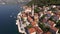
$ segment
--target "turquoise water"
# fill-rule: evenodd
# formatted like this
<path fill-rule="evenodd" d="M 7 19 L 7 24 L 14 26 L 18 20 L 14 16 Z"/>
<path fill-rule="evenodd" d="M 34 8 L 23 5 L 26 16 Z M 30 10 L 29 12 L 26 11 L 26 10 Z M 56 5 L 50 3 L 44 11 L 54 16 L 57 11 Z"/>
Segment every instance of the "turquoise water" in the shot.
<path fill-rule="evenodd" d="M 18 34 L 18 30 L 16 24 L 15 23 L 17 22 L 15 22 L 17 14 L 19 13 L 19 9 L 18 5 L 0 5 L 0 34 Z M 21 11 L 21 8 L 20 9 Z"/>

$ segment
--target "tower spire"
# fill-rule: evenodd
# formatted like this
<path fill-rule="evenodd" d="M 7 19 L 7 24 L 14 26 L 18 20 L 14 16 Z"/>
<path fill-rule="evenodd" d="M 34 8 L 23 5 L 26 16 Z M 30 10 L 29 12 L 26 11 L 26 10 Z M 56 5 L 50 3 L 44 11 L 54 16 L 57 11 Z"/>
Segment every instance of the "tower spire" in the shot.
<path fill-rule="evenodd" d="M 34 4 L 32 4 L 32 16 L 34 16 Z"/>

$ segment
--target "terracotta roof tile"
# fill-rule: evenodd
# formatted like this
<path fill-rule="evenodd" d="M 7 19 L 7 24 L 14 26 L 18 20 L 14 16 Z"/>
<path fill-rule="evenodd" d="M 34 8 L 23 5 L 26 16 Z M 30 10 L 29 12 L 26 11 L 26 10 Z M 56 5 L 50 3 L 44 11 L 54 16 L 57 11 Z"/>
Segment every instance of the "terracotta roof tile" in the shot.
<path fill-rule="evenodd" d="M 35 21 L 38 21 L 38 15 L 39 14 L 35 13 L 34 18 Z"/>
<path fill-rule="evenodd" d="M 54 22 L 49 20 L 48 23 L 49 24 L 52 26 L 55 24 Z"/>
<path fill-rule="evenodd" d="M 29 15 L 28 17 L 28 21 L 32 22 L 33 20 Z"/>
<path fill-rule="evenodd" d="M 43 34 L 51 34 L 51 32 L 46 32 Z"/>
<path fill-rule="evenodd" d="M 37 31 L 33 28 L 29 28 L 28 30 L 30 34 L 31 33 L 35 32 Z"/>
<path fill-rule="evenodd" d="M 55 27 L 51 27 L 53 26 L 49 27 L 54 31 L 56 32 L 58 29 Z"/>
<path fill-rule="evenodd" d="M 40 28 L 36 26 L 35 28 L 38 33 L 44 32 L 40 29 Z"/>
<path fill-rule="evenodd" d="M 36 26 L 36 22 L 34 21 L 30 23 L 34 26 L 35 24 Z"/>
<path fill-rule="evenodd" d="M 43 19 L 43 23 L 45 23 L 47 20 L 48 19 Z"/>

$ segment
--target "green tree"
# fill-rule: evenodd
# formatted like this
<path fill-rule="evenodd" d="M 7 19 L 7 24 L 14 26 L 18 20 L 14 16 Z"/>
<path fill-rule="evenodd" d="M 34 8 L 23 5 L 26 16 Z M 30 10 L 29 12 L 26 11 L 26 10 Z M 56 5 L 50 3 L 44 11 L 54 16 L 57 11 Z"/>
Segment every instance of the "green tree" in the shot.
<path fill-rule="evenodd" d="M 50 20 L 54 22 L 55 22 L 54 17 L 55 16 L 52 16 L 48 19 Z"/>
<path fill-rule="evenodd" d="M 44 32 L 48 32 L 50 29 L 47 25 L 44 29 Z"/>
<path fill-rule="evenodd" d="M 27 27 L 27 28 L 31 28 L 32 26 L 30 23 Z"/>
<path fill-rule="evenodd" d="M 35 14 L 36 13 L 40 12 L 40 10 L 37 6 L 34 10 Z"/>
<path fill-rule="evenodd" d="M 47 32 L 51 29 L 47 26 L 46 27 L 44 23 L 38 23 L 40 28 L 45 32 Z"/>
<path fill-rule="evenodd" d="M 60 27 L 58 32 L 59 34 L 60 32 Z"/>
<path fill-rule="evenodd" d="M 42 6 L 54 4 L 60 4 L 60 0 L 34 0 L 30 1 L 27 5 L 30 5 L 31 7 L 32 4 L 40 6 Z"/>
<path fill-rule="evenodd" d="M 60 28 L 60 21 L 59 19 L 57 23 L 56 21 L 56 27 L 59 28 Z"/>

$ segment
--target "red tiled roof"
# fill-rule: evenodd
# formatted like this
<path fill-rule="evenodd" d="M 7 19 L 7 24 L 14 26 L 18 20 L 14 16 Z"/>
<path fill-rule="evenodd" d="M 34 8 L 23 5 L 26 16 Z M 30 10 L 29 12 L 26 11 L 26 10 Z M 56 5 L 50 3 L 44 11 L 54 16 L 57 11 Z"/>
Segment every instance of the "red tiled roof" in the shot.
<path fill-rule="evenodd" d="M 51 34 L 51 32 L 46 32 L 43 34 Z"/>
<path fill-rule="evenodd" d="M 35 21 L 38 21 L 38 15 L 39 14 L 35 13 L 34 18 Z"/>
<path fill-rule="evenodd" d="M 56 32 L 58 29 L 56 27 L 52 27 L 51 25 L 50 29 L 54 30 Z"/>
<path fill-rule="evenodd" d="M 55 24 L 54 22 L 49 20 L 48 23 L 49 24 L 52 26 Z"/>
<path fill-rule="evenodd" d="M 37 18 L 38 20 L 38 16 L 34 16 L 35 21 Z"/>
<path fill-rule="evenodd" d="M 50 14 L 53 12 L 51 11 L 46 12 L 49 14 Z"/>
<path fill-rule="evenodd" d="M 38 13 L 34 13 L 34 15 L 38 16 Z"/>
<path fill-rule="evenodd" d="M 29 16 L 28 15 L 28 20 L 31 22 L 34 20 Z"/>
<path fill-rule="evenodd" d="M 36 26 L 36 22 L 34 21 L 30 23 L 34 26 L 35 24 Z"/>
<path fill-rule="evenodd" d="M 43 23 L 44 23 L 48 20 L 45 19 L 43 19 Z"/>
<path fill-rule="evenodd" d="M 33 28 L 29 28 L 28 30 L 30 34 L 31 33 L 35 32 L 37 31 Z"/>
<path fill-rule="evenodd" d="M 34 27 L 38 33 L 42 33 L 44 32 L 40 29 L 38 28 L 40 27 L 35 26 L 37 27 Z"/>
<path fill-rule="evenodd" d="M 56 23 L 48 23 L 52 26 Z"/>
<path fill-rule="evenodd" d="M 58 15 L 60 15 L 60 12 L 57 12 Z"/>

